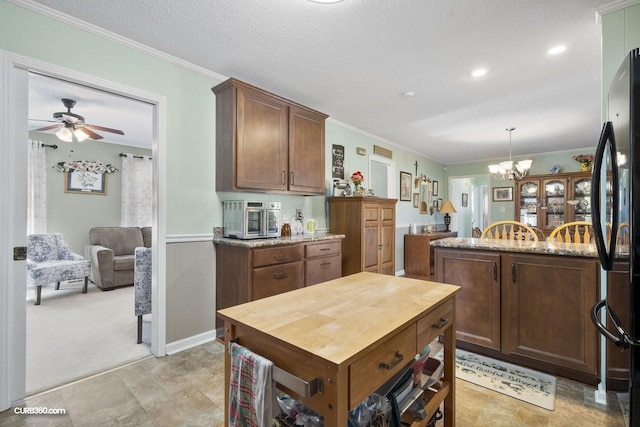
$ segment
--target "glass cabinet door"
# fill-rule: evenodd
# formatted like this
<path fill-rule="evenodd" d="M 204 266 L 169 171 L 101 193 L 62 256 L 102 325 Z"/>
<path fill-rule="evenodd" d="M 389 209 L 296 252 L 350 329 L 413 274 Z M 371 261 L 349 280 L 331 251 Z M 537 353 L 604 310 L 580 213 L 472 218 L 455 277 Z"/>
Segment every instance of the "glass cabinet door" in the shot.
<path fill-rule="evenodd" d="M 570 206 L 569 210 L 573 209 L 573 221 L 591 221 L 591 177 L 585 177 L 583 178 L 576 178 L 572 179 L 572 199 L 567 201 Z"/>
<path fill-rule="evenodd" d="M 538 227 L 538 209 L 541 205 L 539 192 L 540 182 L 537 180 L 533 180 L 529 181 L 523 181 L 518 184 L 518 211 L 519 221 L 533 227 Z"/>
<path fill-rule="evenodd" d="M 550 179 L 544 181 L 544 189 L 543 204 L 545 208 L 544 221 L 545 221 L 544 228 L 552 230 L 556 227 L 565 223 L 565 211 L 566 201 L 565 197 L 566 183 L 566 179 Z"/>

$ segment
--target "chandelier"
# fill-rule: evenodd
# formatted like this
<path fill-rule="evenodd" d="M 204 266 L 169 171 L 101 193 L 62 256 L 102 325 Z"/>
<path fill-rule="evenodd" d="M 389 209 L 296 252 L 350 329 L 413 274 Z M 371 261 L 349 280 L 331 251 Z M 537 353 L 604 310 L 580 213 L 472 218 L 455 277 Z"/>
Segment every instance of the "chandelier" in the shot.
<path fill-rule="evenodd" d="M 515 127 L 511 127 L 504 129 L 509 132 L 509 160 L 488 166 L 490 172 L 495 179 L 508 180 L 515 180 L 523 178 L 526 175 L 532 164 L 532 159 L 523 160 L 519 161 L 514 165 L 511 152 L 512 148 L 511 135 Z"/>

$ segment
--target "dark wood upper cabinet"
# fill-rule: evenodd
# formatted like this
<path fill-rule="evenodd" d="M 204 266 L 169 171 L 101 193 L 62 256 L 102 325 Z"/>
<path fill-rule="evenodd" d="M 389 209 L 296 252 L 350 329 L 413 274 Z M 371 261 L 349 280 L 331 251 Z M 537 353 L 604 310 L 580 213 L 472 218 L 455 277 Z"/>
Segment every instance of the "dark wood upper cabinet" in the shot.
<path fill-rule="evenodd" d="M 325 121 L 328 116 L 235 79 L 230 79 L 212 88 L 216 96 L 216 191 L 290 192 L 303 195 L 324 194 L 325 156 Z"/>

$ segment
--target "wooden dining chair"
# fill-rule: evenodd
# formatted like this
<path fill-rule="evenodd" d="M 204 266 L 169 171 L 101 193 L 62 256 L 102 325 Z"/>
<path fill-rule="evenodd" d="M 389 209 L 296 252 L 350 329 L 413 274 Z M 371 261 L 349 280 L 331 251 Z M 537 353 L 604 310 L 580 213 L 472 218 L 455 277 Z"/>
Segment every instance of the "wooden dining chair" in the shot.
<path fill-rule="evenodd" d="M 504 221 L 498 221 L 491 224 L 482 232 L 481 238 L 484 239 L 507 240 L 518 240 L 533 241 L 537 242 L 539 240 L 537 234 L 532 228 L 521 222 L 510 220 L 506 220 Z"/>
<path fill-rule="evenodd" d="M 549 241 L 561 243 L 582 243 L 587 244 L 591 243 L 593 236 L 592 223 L 585 221 L 576 221 L 572 222 L 566 223 L 555 228 L 549 235 Z"/>
<path fill-rule="evenodd" d="M 630 241 L 630 234 L 629 223 L 627 222 L 622 222 L 618 227 L 616 243 L 617 246 L 624 245 L 629 245 Z"/>

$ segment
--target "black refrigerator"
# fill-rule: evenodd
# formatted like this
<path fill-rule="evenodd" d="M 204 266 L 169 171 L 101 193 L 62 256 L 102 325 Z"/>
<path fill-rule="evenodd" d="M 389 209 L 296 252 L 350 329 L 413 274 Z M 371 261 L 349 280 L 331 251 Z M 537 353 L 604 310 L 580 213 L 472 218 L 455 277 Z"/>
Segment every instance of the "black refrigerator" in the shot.
<path fill-rule="evenodd" d="M 621 271 L 628 278 L 615 283 L 626 288 L 615 290 L 630 296 L 623 301 L 628 307 L 617 305 L 612 298 L 602 300 L 592 308 L 591 318 L 599 331 L 629 356 L 629 426 L 640 427 L 640 49 L 634 49 L 629 53 L 613 78 L 609 89 L 607 107 L 608 121 L 604 124 L 596 152 L 592 178 L 592 216 L 595 241 L 603 269 Z M 628 313 L 623 320 L 617 313 Z"/>

